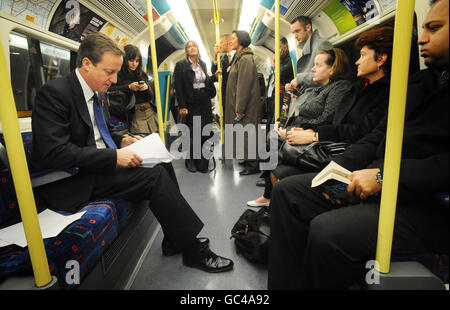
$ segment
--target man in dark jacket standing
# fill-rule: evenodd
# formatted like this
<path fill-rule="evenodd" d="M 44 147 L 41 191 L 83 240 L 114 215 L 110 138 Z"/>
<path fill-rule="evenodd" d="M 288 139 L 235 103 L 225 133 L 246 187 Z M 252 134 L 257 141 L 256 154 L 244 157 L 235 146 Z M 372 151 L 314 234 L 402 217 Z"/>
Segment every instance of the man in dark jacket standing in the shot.
<path fill-rule="evenodd" d="M 211 67 L 211 71 L 213 74 L 213 80 L 214 82 L 218 81 L 217 75 L 214 74 L 218 71 L 217 57 L 218 53 L 221 53 L 221 61 L 222 83 L 222 111 L 223 109 L 222 115 L 225 119 L 226 95 L 226 91 L 227 83 L 229 72 L 228 68 L 231 66 L 231 58 L 230 51 L 231 53 L 230 41 L 231 35 L 225 33 L 220 39 L 220 45 L 216 45 L 214 48 L 215 56 L 212 62 Z"/>
<path fill-rule="evenodd" d="M 364 265 L 370 260 L 374 260 L 377 241 L 380 196 L 384 162 L 386 122 L 382 122 L 372 133 L 356 143 L 334 161 L 353 172 L 348 177 L 351 181 L 347 188 L 348 193 L 358 204 L 328 199 L 318 190 L 311 187 L 311 181 L 315 174 L 305 174 L 284 179 L 275 186 L 271 203 L 272 210 L 268 281 L 269 289 L 345 289 L 363 277 L 367 270 Z M 436 198 L 438 194 L 448 192 L 449 184 L 449 108 L 448 103 L 449 37 L 449 0 L 435 0 L 423 24 L 424 31 L 418 42 L 423 57 L 428 68 L 411 77 L 408 88 L 397 206 L 392 247 L 392 256 L 426 253 L 449 253 L 449 208 Z"/>

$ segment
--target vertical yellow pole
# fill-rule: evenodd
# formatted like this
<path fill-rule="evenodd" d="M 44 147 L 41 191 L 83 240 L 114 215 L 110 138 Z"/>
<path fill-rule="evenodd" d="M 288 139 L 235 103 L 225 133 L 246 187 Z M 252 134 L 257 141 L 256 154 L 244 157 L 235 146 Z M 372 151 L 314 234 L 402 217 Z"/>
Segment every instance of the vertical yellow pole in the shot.
<path fill-rule="evenodd" d="M 275 113 L 275 122 L 279 118 L 280 112 L 280 0 L 276 0 L 275 5 Z"/>
<path fill-rule="evenodd" d="M 43 287 L 51 282 L 51 278 L 48 263 L 37 214 L 37 210 L 33 193 L 21 136 L 14 99 L 8 72 L 3 48 L 0 41 L 0 92 L 3 98 L 0 107 L 0 119 L 2 126 L 11 170 L 24 229 L 28 247 L 36 285 L 38 287 Z"/>
<path fill-rule="evenodd" d="M 167 77 L 166 98 L 165 109 L 164 131 L 165 130 L 167 129 L 168 113 L 169 99 L 170 85 L 171 77 L 169 74 Z"/>
<path fill-rule="evenodd" d="M 291 59 L 292 68 L 293 70 L 293 75 L 295 79 L 296 76 L 295 65 L 293 59 Z"/>
<path fill-rule="evenodd" d="M 223 119 L 224 115 L 223 114 L 223 104 L 227 104 L 222 102 L 222 92 L 224 91 L 222 88 L 222 74 L 219 74 L 218 79 L 218 89 L 219 105 L 221 137 L 221 141 L 222 145 L 224 142 Z M 220 12 L 218 8 L 217 1 L 218 0 L 213 0 L 214 10 L 214 18 L 216 33 L 216 44 L 220 44 Z M 221 71 L 221 53 L 218 53 L 216 61 L 217 61 L 217 69 Z"/>
<path fill-rule="evenodd" d="M 386 139 L 385 157 L 383 175 L 383 186 L 381 198 L 378 232 L 376 259 L 379 264 L 380 272 L 385 273 L 389 272 L 396 207 L 401 158 L 404 124 L 410 54 L 415 0 L 398 0 L 395 22 L 391 82 Z"/>
<path fill-rule="evenodd" d="M 158 71 L 157 61 L 156 46 L 154 30 L 153 16 L 152 11 L 152 5 L 151 0 L 147 0 L 147 6 L 148 26 L 150 39 L 151 53 L 153 73 L 154 80 L 155 96 L 156 101 L 157 105 L 157 110 L 159 133 L 162 141 L 165 145 L 165 137 L 162 116 L 162 109 L 161 104 L 160 89 Z"/>

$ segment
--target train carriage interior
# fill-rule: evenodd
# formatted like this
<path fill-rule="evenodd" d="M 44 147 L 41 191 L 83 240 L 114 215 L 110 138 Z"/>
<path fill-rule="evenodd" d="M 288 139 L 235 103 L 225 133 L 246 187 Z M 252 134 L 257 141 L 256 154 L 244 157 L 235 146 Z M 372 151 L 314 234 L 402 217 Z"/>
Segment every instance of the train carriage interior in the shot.
<path fill-rule="evenodd" d="M 0 290 L 30 290 L 37 289 L 82 290 L 267 290 L 267 265 L 251 263 L 237 252 L 231 236 L 231 229 L 242 213 L 248 208 L 245 202 L 261 195 L 262 189 L 254 185 L 260 178 L 259 174 L 240 176 L 238 160 L 225 159 L 220 148 L 214 148 L 214 157 L 209 164 L 210 172 L 204 174 L 187 172 L 183 158 L 172 161 L 183 196 L 206 225 L 198 236 L 210 236 L 212 249 L 234 260 L 234 271 L 217 275 L 205 273 L 182 265 L 180 255 L 165 258 L 161 252 L 163 233 L 160 225 L 148 207 L 149 201 L 135 203 L 121 199 L 108 199 L 86 202 L 78 212 L 78 218 L 66 226 L 57 234 L 43 239 L 52 281 L 42 288 L 36 287 L 27 241 L 13 243 L 2 237 L 2 230 L 22 222 L 16 194 L 17 185 L 12 177 L 3 127 L 0 122 L 0 258 Z M 178 121 L 174 113 L 173 74 L 176 63 L 184 58 L 186 41 L 191 40 L 197 41 L 202 59 L 210 70 L 216 42 L 215 1 L 220 12 L 219 26 L 221 35 L 238 29 L 249 31 L 257 71 L 263 75 L 267 86 L 275 48 L 276 0 L 153 0 L 151 16 L 147 9 L 147 0 L 56 0 L 22 1 L 0 0 L 0 37 L 9 79 L 12 90 L 14 102 L 1 102 L 15 105 L 26 158 L 29 164 L 33 142 L 31 138 L 31 118 L 36 92 L 48 81 L 65 76 L 75 69 L 78 47 L 83 38 L 93 32 L 103 32 L 122 47 L 132 43 L 141 51 L 144 70 L 151 81 L 155 81 L 148 24 L 149 17 L 153 20 L 160 99 L 165 140 L 167 149 L 176 137 L 172 133 Z M 280 0 L 280 36 L 287 39 L 294 68 L 301 53 L 289 24 L 299 15 L 309 16 L 321 36 L 346 52 L 351 65 L 360 57 L 354 43 L 362 32 L 378 26 L 394 26 L 397 8 L 397 0 L 314 0 Z M 425 253 L 405 260 L 419 262 L 425 268 L 415 279 L 425 278 L 433 288 L 448 289 L 448 256 L 440 253 Z M 413 73 L 425 68 L 416 43 L 422 30 L 421 26 L 429 7 L 429 0 L 416 0 L 409 72 Z M 73 176 L 77 170 L 35 172 L 29 167 L 32 188 Z M 215 128 L 220 131 L 220 115 L 221 103 L 217 95 L 213 100 L 212 109 L 215 120 Z M 111 121 L 116 130 L 126 134 L 131 124 L 112 117 Z M 79 278 L 71 276 L 73 269 L 80 274 Z"/>

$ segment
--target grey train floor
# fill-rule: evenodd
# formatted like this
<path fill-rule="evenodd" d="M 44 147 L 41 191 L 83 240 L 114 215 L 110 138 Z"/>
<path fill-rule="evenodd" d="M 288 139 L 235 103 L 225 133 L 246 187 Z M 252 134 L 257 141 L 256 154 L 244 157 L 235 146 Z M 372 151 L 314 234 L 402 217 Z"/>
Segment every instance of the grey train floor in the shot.
<path fill-rule="evenodd" d="M 243 168 L 236 163 L 228 160 L 226 165 L 220 160 L 216 160 L 217 166 L 215 171 L 206 174 L 188 172 L 184 165 L 184 160 L 178 160 L 173 163 L 180 186 L 183 195 L 205 224 L 199 235 L 208 237 L 211 241 L 210 247 L 216 254 L 231 258 L 234 262 L 234 270 L 222 273 L 214 274 L 183 266 L 181 254 L 170 257 L 162 256 L 161 244 L 163 236 L 162 230 L 159 231 L 149 251 L 142 264 L 130 289 L 135 290 L 261 290 L 267 289 L 267 270 L 266 266 L 250 263 L 243 256 L 236 253 L 234 241 L 229 239 L 231 228 L 243 212 L 247 209 L 246 201 L 254 199 L 262 194 L 264 188 L 255 186 L 255 182 L 259 179 L 259 174 L 241 176 L 237 173 Z"/>

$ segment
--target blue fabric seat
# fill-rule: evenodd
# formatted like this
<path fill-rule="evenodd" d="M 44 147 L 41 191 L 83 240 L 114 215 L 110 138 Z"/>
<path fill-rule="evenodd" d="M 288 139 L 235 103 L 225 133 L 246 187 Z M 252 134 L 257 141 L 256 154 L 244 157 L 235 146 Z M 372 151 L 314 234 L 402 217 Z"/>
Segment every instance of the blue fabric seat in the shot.
<path fill-rule="evenodd" d="M 66 282 L 66 276 L 70 269 L 65 265 L 72 260 L 76 260 L 80 268 L 80 282 L 88 274 L 97 263 L 101 256 L 125 227 L 128 221 L 134 213 L 134 208 L 131 202 L 120 199 L 112 199 L 108 200 L 102 200 L 86 203 L 78 212 L 87 211 L 82 217 L 65 228 L 58 236 L 44 240 L 47 257 L 51 274 L 57 277 L 60 289 L 75 289 L 78 285 Z M 19 209 L 11 174 L 7 165 L 0 158 L 0 227 L 5 227 L 21 221 Z M 28 248 L 23 248 L 16 245 L 11 245 L 0 248 L 0 282 L 12 276 L 33 275 Z M 23 133 L 23 137 L 26 156 L 29 160 L 31 153 L 31 133 Z M 68 212 L 58 212 L 68 216 Z"/>
<path fill-rule="evenodd" d="M 129 128 L 129 124 L 126 121 L 120 120 L 116 117 L 115 116 L 111 116 L 109 119 L 109 121 L 113 126 L 115 131 L 121 131 L 126 130 Z"/>

